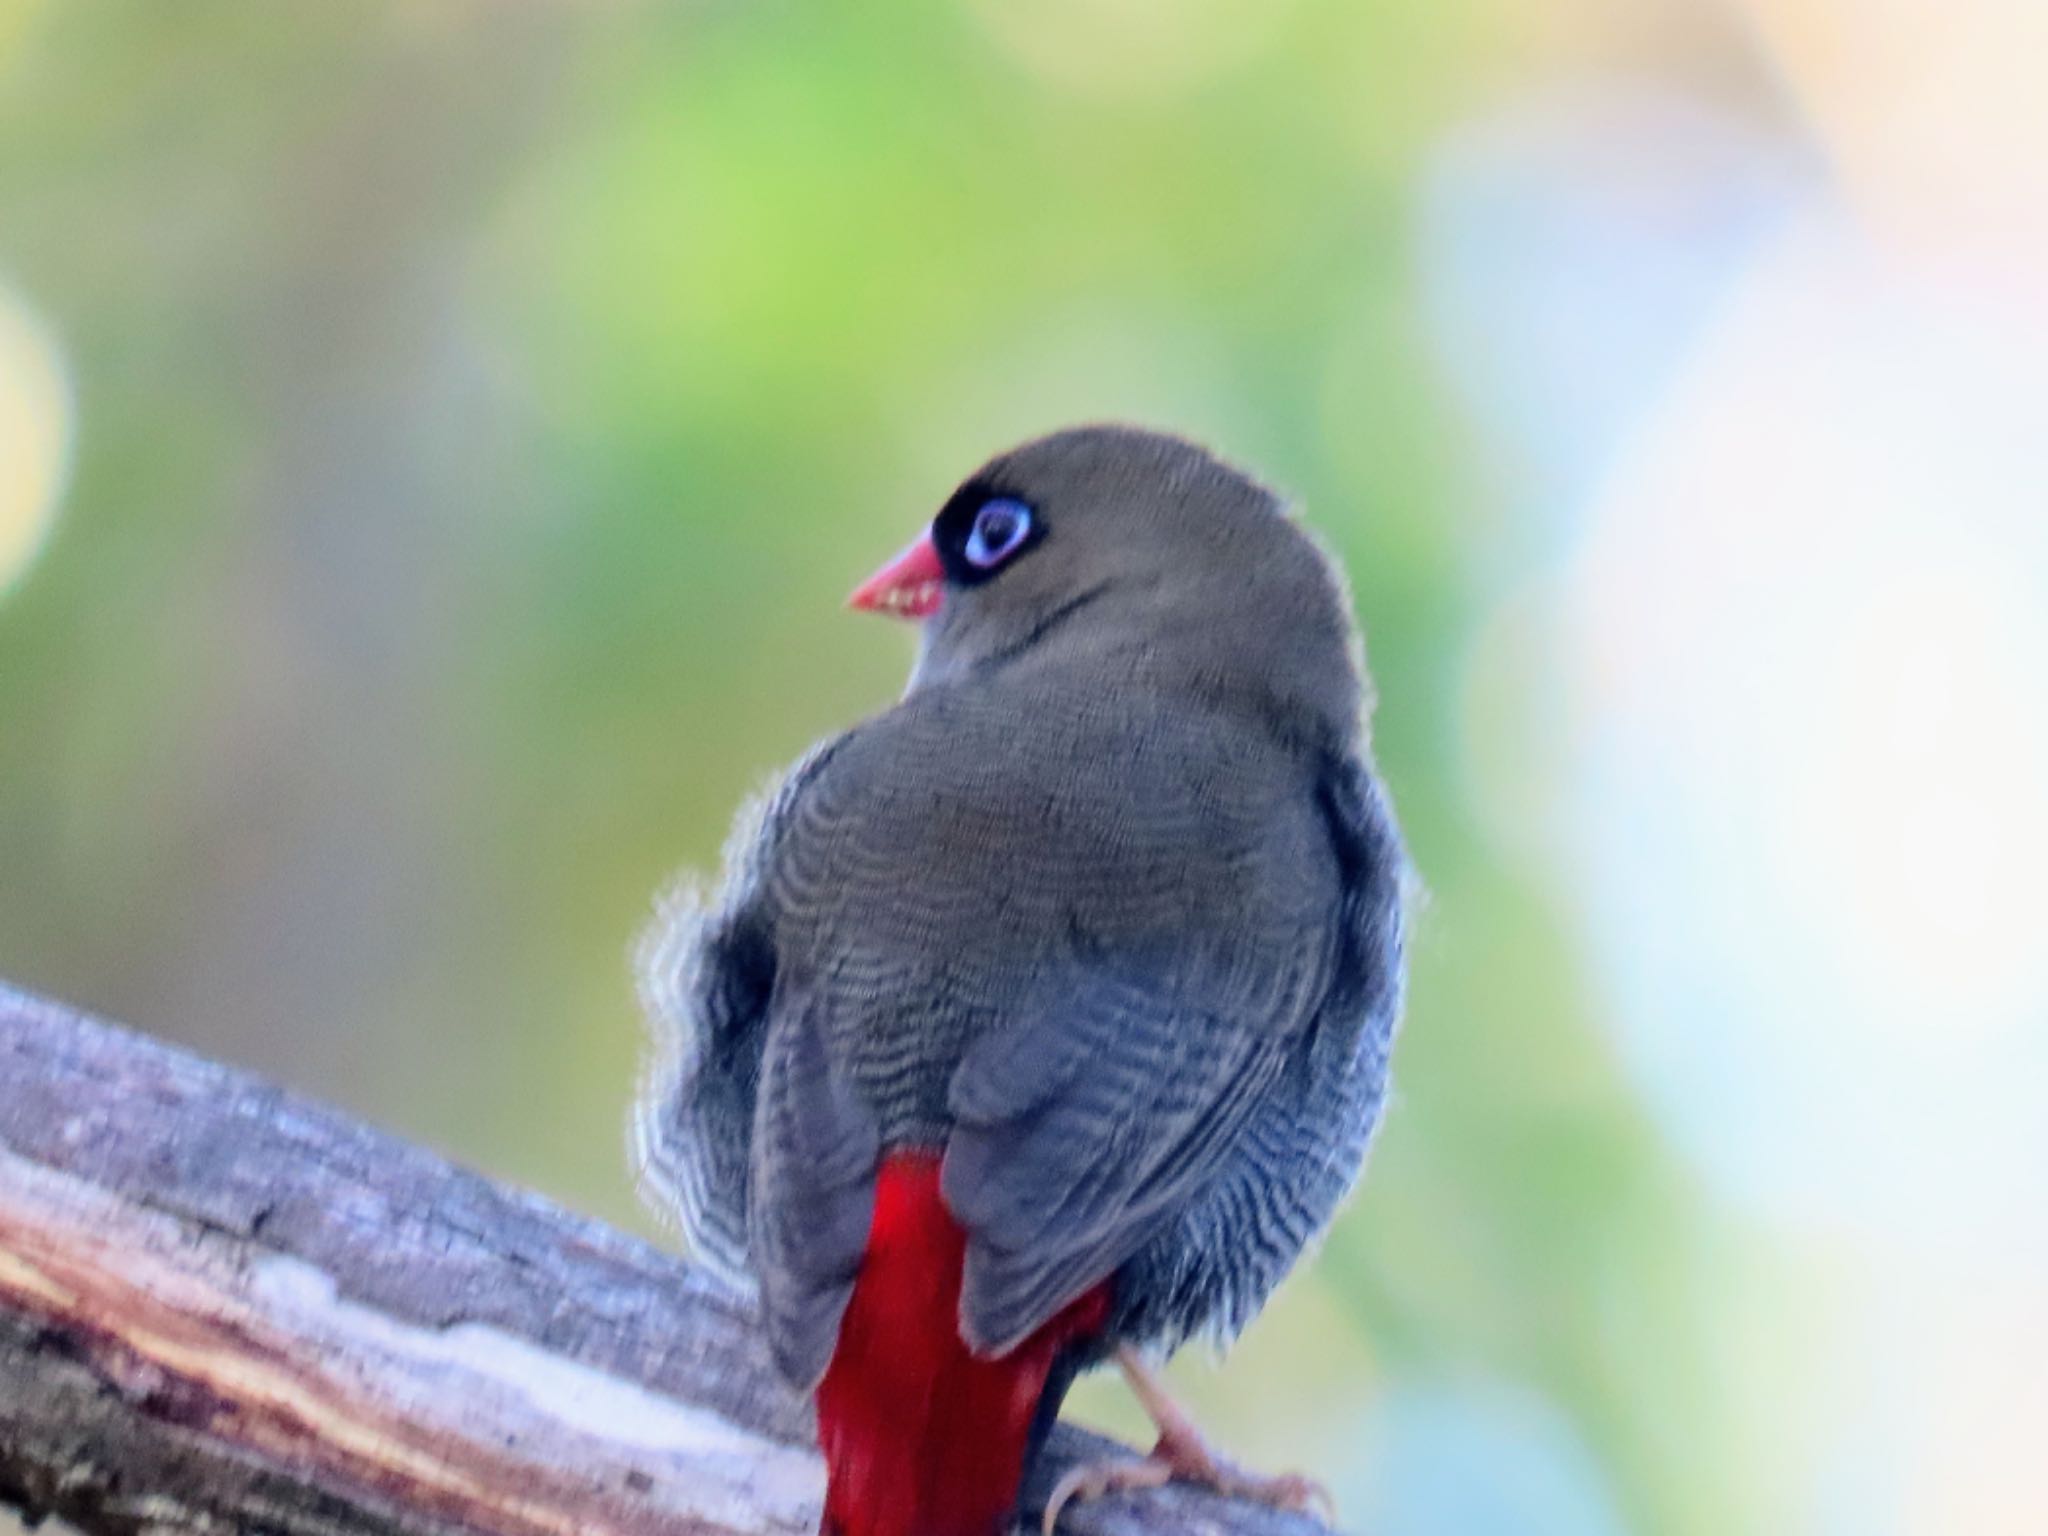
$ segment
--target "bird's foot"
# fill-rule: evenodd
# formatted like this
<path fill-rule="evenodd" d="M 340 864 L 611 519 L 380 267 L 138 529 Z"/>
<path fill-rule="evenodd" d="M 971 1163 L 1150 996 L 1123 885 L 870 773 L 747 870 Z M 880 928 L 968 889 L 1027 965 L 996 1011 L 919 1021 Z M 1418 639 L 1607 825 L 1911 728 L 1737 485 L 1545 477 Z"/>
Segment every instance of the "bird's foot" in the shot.
<path fill-rule="evenodd" d="M 1085 1463 L 1070 1469 L 1056 1484 L 1047 1501 L 1041 1521 L 1042 1536 L 1052 1536 L 1061 1512 L 1068 1503 L 1077 1500 L 1085 1501 L 1113 1493 L 1161 1487 L 1174 1477 L 1174 1470 L 1168 1463 L 1149 1459 Z"/>
<path fill-rule="evenodd" d="M 1325 1486 L 1299 1474 L 1265 1476 L 1244 1470 L 1212 1450 L 1153 1370 L 1134 1349 L 1120 1346 L 1116 1357 L 1130 1386 L 1159 1430 L 1159 1439 L 1151 1454 L 1144 1459 L 1084 1464 L 1065 1473 L 1048 1499 L 1041 1526 L 1044 1536 L 1051 1536 L 1062 1508 L 1073 1500 L 1159 1487 L 1176 1480 L 1204 1485 L 1223 1495 L 1258 1502 L 1289 1511 L 1318 1514 L 1326 1524 L 1335 1524 L 1335 1503 Z"/>
<path fill-rule="evenodd" d="M 1143 1459 L 1087 1463 L 1070 1469 L 1055 1486 L 1047 1501 L 1041 1525 L 1043 1536 L 1052 1536 L 1060 1513 L 1069 1502 L 1087 1500 L 1114 1493 L 1147 1490 L 1180 1480 L 1206 1487 L 1226 1497 L 1249 1500 L 1288 1511 L 1315 1514 L 1327 1524 L 1335 1522 L 1334 1500 L 1322 1484 L 1299 1474 L 1261 1475 L 1243 1468 L 1214 1452 L 1198 1435 L 1164 1432 L 1151 1454 Z"/>

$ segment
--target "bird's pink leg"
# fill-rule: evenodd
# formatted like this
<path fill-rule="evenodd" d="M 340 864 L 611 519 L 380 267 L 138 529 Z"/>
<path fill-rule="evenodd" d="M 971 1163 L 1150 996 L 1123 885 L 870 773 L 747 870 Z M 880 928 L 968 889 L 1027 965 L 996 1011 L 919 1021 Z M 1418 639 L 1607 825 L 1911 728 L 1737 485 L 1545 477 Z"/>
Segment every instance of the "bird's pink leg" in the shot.
<path fill-rule="evenodd" d="M 1087 1463 L 1067 1471 L 1049 1497 L 1042 1520 L 1043 1536 L 1052 1536 L 1060 1512 L 1070 1500 L 1095 1498 L 1109 1493 L 1154 1488 L 1176 1480 L 1198 1483 L 1229 1497 L 1243 1498 L 1289 1510 L 1320 1513 L 1327 1520 L 1334 1520 L 1334 1502 L 1322 1484 L 1294 1473 L 1266 1477 L 1240 1468 L 1212 1450 L 1187 1414 L 1168 1392 L 1156 1371 L 1130 1345 L 1117 1348 L 1117 1361 L 1131 1389 L 1160 1432 L 1152 1453 L 1142 1459 Z"/>

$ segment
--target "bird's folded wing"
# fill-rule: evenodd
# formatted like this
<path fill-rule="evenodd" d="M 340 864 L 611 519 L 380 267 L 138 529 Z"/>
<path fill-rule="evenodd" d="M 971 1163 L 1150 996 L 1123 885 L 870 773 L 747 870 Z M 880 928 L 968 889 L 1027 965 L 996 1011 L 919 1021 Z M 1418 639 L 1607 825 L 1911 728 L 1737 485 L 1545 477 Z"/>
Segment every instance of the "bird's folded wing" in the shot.
<path fill-rule="evenodd" d="M 1287 1059 L 1293 1020 L 1218 1012 L 1186 988 L 1098 974 L 1078 976 L 970 1050 L 953 1079 L 949 1104 L 956 1121 L 942 1170 L 943 1197 L 969 1233 L 960 1323 L 971 1348 L 994 1355 L 1014 1345 L 1138 1252 L 1200 1192 L 1236 1145 L 1238 1132 Z"/>
<path fill-rule="evenodd" d="M 827 1049 L 817 1007 L 796 1002 L 776 1019 L 763 1060 L 752 1147 L 752 1196 L 748 1225 L 751 1256 L 761 1281 L 764 1315 L 771 1347 L 787 1379 L 808 1387 L 816 1384 L 829 1364 L 840 1322 L 857 1278 L 868 1235 L 880 1147 L 874 1118 Z"/>
<path fill-rule="evenodd" d="M 846 739 L 839 737 L 823 741 L 740 814 L 726 848 L 723 880 L 714 894 L 688 881 L 669 894 L 638 948 L 637 964 L 650 1044 L 635 1105 L 634 1137 L 644 1193 L 659 1212 L 677 1219 L 701 1263 L 736 1287 L 753 1284 L 747 1250 L 749 1137 L 777 967 L 774 902 L 768 889 L 768 869 L 785 837 L 798 797 Z"/>

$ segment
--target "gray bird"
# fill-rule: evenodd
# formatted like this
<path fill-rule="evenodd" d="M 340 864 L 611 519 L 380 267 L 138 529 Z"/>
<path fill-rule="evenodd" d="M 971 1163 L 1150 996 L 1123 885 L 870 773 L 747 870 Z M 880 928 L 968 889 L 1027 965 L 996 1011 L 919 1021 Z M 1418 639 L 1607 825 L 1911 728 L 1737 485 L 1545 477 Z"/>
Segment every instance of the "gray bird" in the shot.
<path fill-rule="evenodd" d="M 643 947 L 642 978 L 657 1045 L 636 1125 L 647 1180 L 704 1262 L 756 1286 L 775 1359 L 792 1384 L 815 1392 L 828 1476 L 826 1536 L 996 1536 L 1013 1516 L 1024 1473 L 1077 1370 L 1115 1357 L 1162 1432 L 1152 1457 L 1071 1474 L 1045 1512 L 1049 1531 L 1067 1497 L 1183 1476 L 1295 1506 L 1319 1491 L 1301 1478 L 1255 1478 L 1214 1455 L 1163 1391 L 1150 1366 L 1192 1336 L 1234 1337 L 1329 1220 L 1357 1177 L 1382 1104 L 1403 988 L 1404 850 L 1369 751 L 1363 653 L 1340 572 L 1272 492 L 1188 440 L 1131 427 L 1089 426 L 1041 437 L 991 461 L 952 493 L 923 537 L 855 593 L 852 605 L 920 620 L 923 642 L 903 701 L 807 753 L 735 828 L 717 893 L 672 899 Z"/>

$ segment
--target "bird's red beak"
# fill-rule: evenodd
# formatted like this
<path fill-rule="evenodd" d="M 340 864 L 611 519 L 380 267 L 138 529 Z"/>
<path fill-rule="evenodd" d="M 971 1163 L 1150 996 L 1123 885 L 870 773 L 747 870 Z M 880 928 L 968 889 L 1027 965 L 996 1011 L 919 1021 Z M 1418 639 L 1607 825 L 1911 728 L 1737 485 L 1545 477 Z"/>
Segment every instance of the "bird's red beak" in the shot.
<path fill-rule="evenodd" d="M 863 583 L 848 598 L 849 609 L 877 612 L 904 619 L 921 620 L 936 612 L 941 605 L 944 568 L 928 531 Z"/>

